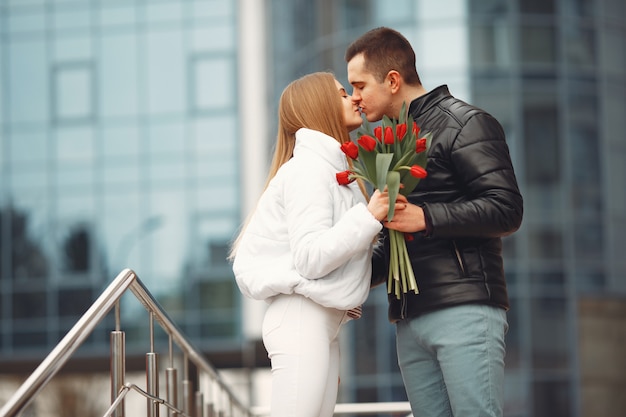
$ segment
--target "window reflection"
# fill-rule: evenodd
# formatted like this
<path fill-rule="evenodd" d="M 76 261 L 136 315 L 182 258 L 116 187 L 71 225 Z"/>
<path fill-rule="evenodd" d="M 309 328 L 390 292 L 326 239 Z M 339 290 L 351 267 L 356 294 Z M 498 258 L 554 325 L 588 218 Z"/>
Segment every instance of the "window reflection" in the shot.
<path fill-rule="evenodd" d="M 535 417 L 568 417 L 572 416 L 570 396 L 570 383 L 562 377 L 549 380 L 538 380 L 534 382 L 533 387 L 534 406 L 532 415 Z"/>
<path fill-rule="evenodd" d="M 542 297 L 539 293 L 537 298 L 531 300 L 531 312 L 530 323 L 532 342 L 532 360 L 534 368 L 541 369 L 563 370 L 569 368 L 569 347 L 567 311 L 566 300 L 562 298 L 550 298 Z M 542 278 L 541 275 L 532 278 L 537 281 Z M 538 270 L 537 274 L 542 274 Z"/>
<path fill-rule="evenodd" d="M 518 2 L 521 13 L 538 14 L 554 14 L 555 10 L 555 0 L 521 0 Z"/>
<path fill-rule="evenodd" d="M 55 111 L 53 118 L 56 123 L 62 124 L 67 123 L 88 122 L 95 114 L 95 96 L 93 67 L 90 62 L 71 62 L 55 65 L 52 70 L 52 81 L 54 109 Z"/>
<path fill-rule="evenodd" d="M 541 94 L 525 95 L 524 112 L 524 138 L 523 142 L 525 147 L 526 179 L 531 185 L 544 186 L 561 182 L 560 158 L 561 154 L 560 141 L 560 131 L 558 123 L 559 117 L 559 111 L 556 105 L 556 98 L 547 94 Z"/>
<path fill-rule="evenodd" d="M 556 32 L 554 26 L 550 25 L 524 25 L 521 29 L 521 60 L 524 66 L 528 67 L 547 66 L 551 68 L 556 64 L 557 44 Z"/>

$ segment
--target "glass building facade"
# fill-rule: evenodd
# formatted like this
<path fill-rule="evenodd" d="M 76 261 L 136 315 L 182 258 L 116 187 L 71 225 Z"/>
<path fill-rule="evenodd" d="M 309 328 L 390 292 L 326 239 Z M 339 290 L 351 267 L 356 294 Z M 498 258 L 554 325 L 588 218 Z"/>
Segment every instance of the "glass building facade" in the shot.
<path fill-rule="evenodd" d="M 505 239 L 505 264 L 511 301 L 506 364 L 506 417 L 583 417 L 585 403 L 580 301 L 587 298 L 626 300 L 626 259 L 620 254 L 626 243 L 626 4 L 621 0 L 394 0 L 381 0 L 264 0 L 267 47 L 257 65 L 242 68 L 240 0 L 0 0 L 0 362 L 43 357 L 123 266 L 133 268 L 192 341 L 205 350 L 240 350 L 245 340 L 245 303 L 235 286 L 226 255 L 229 242 L 246 212 L 240 206 L 247 166 L 242 164 L 244 115 L 266 111 L 269 128 L 258 133 L 269 145 L 252 157 L 268 163 L 275 130 L 275 110 L 281 90 L 292 80 L 311 71 L 330 70 L 347 86 L 344 52 L 349 42 L 370 28 L 386 24 L 404 33 L 416 49 L 418 70 L 427 90 L 446 83 L 453 94 L 492 113 L 503 125 L 526 206 L 522 229 Z M 379 287 L 369 297 L 362 319 L 345 326 L 340 402 L 402 401 L 406 399 L 395 355 L 394 327 L 388 323 L 386 293 Z M 240 84 L 242 72 L 266 72 L 266 109 L 248 109 Z M 108 352 L 107 333 L 89 340 L 91 351 Z M 135 339 L 130 314 L 129 345 Z M 623 327 L 608 330 L 623 336 Z M 623 326 L 626 314 L 614 319 Z"/>
<path fill-rule="evenodd" d="M 184 330 L 201 345 L 219 341 L 238 341 L 240 332 L 239 295 L 232 283 L 232 272 L 225 258 L 228 243 L 239 222 L 237 58 L 237 32 L 236 3 L 229 1 L 200 0 L 186 1 L 95 1 L 1 0 L 0 9 L 0 357 L 7 361 L 22 357 L 40 357 L 56 344 L 111 280 L 126 266 L 133 269 Z M 94 339 L 88 349 L 107 349 L 105 335 Z M 135 333 L 130 331 L 129 348 Z"/>

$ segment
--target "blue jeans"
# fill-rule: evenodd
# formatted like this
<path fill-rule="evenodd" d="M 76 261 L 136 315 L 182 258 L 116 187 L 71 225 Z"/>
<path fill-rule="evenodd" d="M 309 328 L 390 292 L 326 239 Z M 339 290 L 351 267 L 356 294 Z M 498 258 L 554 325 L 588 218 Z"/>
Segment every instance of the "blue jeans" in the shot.
<path fill-rule="evenodd" d="M 398 359 L 404 383 L 413 413 L 417 417 L 477 417 L 481 416 L 498 417 L 503 416 L 503 398 L 505 343 L 504 339 L 508 326 L 505 311 L 491 306 L 471 304 L 447 308 L 398 322 L 396 330 Z"/>

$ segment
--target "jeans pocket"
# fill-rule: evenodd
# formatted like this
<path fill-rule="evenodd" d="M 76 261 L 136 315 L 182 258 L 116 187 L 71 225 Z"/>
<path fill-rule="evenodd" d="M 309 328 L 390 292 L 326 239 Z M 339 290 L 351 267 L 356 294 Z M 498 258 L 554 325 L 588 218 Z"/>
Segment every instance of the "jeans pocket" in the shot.
<path fill-rule="evenodd" d="M 265 313 L 262 325 L 262 332 L 263 338 L 270 335 L 280 328 L 284 321 L 289 307 L 292 302 L 294 302 L 294 297 L 282 295 L 275 299 L 268 307 Z"/>

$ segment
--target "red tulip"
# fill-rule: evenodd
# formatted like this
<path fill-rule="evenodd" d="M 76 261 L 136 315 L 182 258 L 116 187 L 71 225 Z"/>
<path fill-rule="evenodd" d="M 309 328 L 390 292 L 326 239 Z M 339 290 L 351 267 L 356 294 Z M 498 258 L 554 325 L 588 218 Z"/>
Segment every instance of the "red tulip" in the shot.
<path fill-rule="evenodd" d="M 341 144 L 341 149 L 346 155 L 352 159 L 356 159 L 358 156 L 358 148 L 354 142 L 350 141 Z"/>
<path fill-rule="evenodd" d="M 365 150 L 369 152 L 373 151 L 376 147 L 377 141 L 372 137 L 368 135 L 362 135 L 357 141 L 360 146 Z"/>
<path fill-rule="evenodd" d="M 409 233 L 405 233 L 404 235 L 405 241 L 409 242 L 414 240 L 414 238 L 413 234 Z"/>
<path fill-rule="evenodd" d="M 374 128 L 374 134 L 376 138 L 380 141 L 382 140 L 382 127 L 380 126 L 378 126 Z"/>
<path fill-rule="evenodd" d="M 416 135 L 414 136 L 418 136 L 420 129 L 420 128 L 417 124 L 413 123 L 412 130 L 412 132 Z"/>
<path fill-rule="evenodd" d="M 384 143 L 388 145 L 392 145 L 394 142 L 394 137 L 393 130 L 390 126 L 386 126 L 384 130 Z"/>
<path fill-rule="evenodd" d="M 424 178 L 428 175 L 425 169 L 418 165 L 413 165 L 410 170 L 410 174 L 415 177 L 418 178 Z"/>
<path fill-rule="evenodd" d="M 420 153 L 426 150 L 426 140 L 425 138 L 421 138 L 416 141 L 416 153 Z"/>
<path fill-rule="evenodd" d="M 350 178 L 351 172 L 347 170 L 337 173 L 336 172 L 336 176 L 337 182 L 341 185 L 347 185 L 353 181 L 355 180 L 352 178 Z"/>
<path fill-rule="evenodd" d="M 396 127 L 396 134 L 399 140 L 402 140 L 405 135 L 407 131 L 407 127 L 405 123 L 401 123 L 403 124 L 398 124 Z"/>

